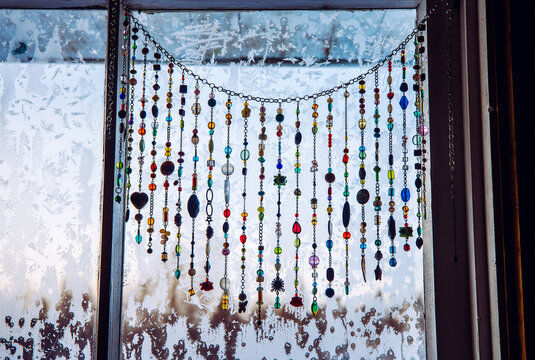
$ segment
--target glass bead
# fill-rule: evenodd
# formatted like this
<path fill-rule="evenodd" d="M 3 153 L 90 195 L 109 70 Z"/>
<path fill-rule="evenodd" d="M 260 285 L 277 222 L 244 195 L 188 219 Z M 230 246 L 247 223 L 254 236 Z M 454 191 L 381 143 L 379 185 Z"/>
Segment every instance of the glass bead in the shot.
<path fill-rule="evenodd" d="M 282 252 L 282 251 L 281 247 L 277 246 L 274 250 L 274 252 L 276 255 L 280 255 Z"/>
<path fill-rule="evenodd" d="M 229 163 L 224 163 L 226 164 L 222 165 L 222 171 L 223 175 L 228 176 L 232 175 L 234 171 L 234 167 L 233 165 Z"/>
<path fill-rule="evenodd" d="M 317 267 L 319 265 L 320 261 L 319 257 L 317 255 L 313 255 L 309 257 L 309 264 L 313 267 Z"/>

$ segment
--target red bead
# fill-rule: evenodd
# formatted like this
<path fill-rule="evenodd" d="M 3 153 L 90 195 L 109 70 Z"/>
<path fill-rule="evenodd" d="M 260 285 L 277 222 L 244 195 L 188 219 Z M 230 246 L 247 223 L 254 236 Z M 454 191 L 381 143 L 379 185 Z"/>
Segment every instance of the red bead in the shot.
<path fill-rule="evenodd" d="M 230 211 L 229 209 L 225 209 L 223 213 L 224 217 L 226 218 L 230 217 Z"/>
<path fill-rule="evenodd" d="M 240 242 L 243 244 L 245 244 L 247 238 L 246 235 L 242 234 L 241 236 L 240 234 Z"/>
<path fill-rule="evenodd" d="M 278 136 L 276 137 L 281 137 L 282 135 L 282 131 L 277 131 L 276 135 Z"/>
<path fill-rule="evenodd" d="M 347 240 L 348 239 L 350 239 L 351 235 L 349 231 L 348 233 L 347 231 L 343 233 L 343 238 Z"/>
<path fill-rule="evenodd" d="M 156 163 L 153 162 L 150 167 L 151 171 L 154 172 L 157 170 L 157 167 Z"/>
<path fill-rule="evenodd" d="M 410 249 L 410 245 L 406 243 L 403 247 L 404 251 L 409 251 Z"/>
<path fill-rule="evenodd" d="M 154 183 L 150 183 L 152 184 L 149 184 L 148 188 L 150 191 L 154 191 L 156 189 L 156 185 Z"/>
<path fill-rule="evenodd" d="M 349 159 L 348 155 L 346 154 L 344 155 L 342 160 L 344 164 L 347 164 Z"/>

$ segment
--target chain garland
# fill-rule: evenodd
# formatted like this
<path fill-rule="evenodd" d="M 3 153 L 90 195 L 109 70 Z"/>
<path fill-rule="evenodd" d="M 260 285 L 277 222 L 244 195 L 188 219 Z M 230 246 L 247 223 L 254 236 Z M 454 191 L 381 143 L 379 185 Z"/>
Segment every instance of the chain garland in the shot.
<path fill-rule="evenodd" d="M 321 97 L 330 96 L 334 93 L 345 89 L 372 74 L 390 60 L 414 38 L 418 32 L 418 26 L 426 23 L 430 17 L 445 0 L 439 0 L 422 19 L 418 24 L 397 47 L 392 50 L 392 52 L 379 61 L 365 72 L 351 79 L 326 90 L 307 95 L 294 97 L 280 98 L 262 97 L 246 94 L 229 89 L 211 82 L 197 74 L 168 52 L 149 32 L 143 25 L 138 18 L 133 15 L 132 10 L 127 7 L 122 0 L 120 1 L 123 8 L 130 16 L 134 23 L 153 44 L 157 50 L 187 74 L 191 76 L 196 80 L 209 87 L 230 97 L 236 97 L 248 101 L 254 101 L 260 103 L 289 103 L 302 101 L 315 100 Z"/>

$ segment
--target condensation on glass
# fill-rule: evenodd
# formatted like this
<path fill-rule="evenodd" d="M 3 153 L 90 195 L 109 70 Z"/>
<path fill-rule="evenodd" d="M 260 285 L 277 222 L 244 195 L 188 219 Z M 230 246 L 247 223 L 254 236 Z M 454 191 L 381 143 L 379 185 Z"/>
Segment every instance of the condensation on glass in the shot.
<path fill-rule="evenodd" d="M 100 196 L 102 176 L 103 132 L 103 97 L 106 11 L 66 11 L 0 10 L 0 149 L 0 216 L 2 223 L 0 234 L 0 357 L 13 359 L 92 358 L 95 354 L 98 262 L 100 251 Z"/>
<path fill-rule="evenodd" d="M 221 291 L 217 285 L 212 292 L 200 292 L 199 283 L 203 281 L 205 217 L 201 211 L 196 223 L 195 279 L 196 295 L 188 297 L 189 282 L 188 271 L 192 221 L 184 211 L 182 231 L 181 279 L 175 280 L 174 238 L 176 227 L 170 222 L 169 261 L 164 264 L 159 260 L 160 244 L 155 240 L 153 255 L 146 254 L 146 223 L 142 227 L 144 239 L 140 246 L 135 242 L 136 222 L 131 219 L 126 228 L 123 297 L 122 353 L 125 358 L 234 359 L 424 359 L 425 355 L 423 284 L 423 251 L 413 246 L 409 253 L 402 252 L 402 241 L 398 238 L 398 267 L 389 268 L 387 256 L 382 261 L 383 281 L 374 281 L 373 213 L 368 211 L 367 283 L 362 280 L 358 242 L 360 208 L 354 199 L 360 186 L 358 179 L 358 95 L 355 87 L 351 87 L 349 101 L 349 129 L 350 145 L 349 178 L 352 219 L 350 230 L 354 235 L 350 244 L 350 296 L 343 295 L 345 255 L 341 214 L 343 203 L 343 126 L 344 106 L 342 93 L 334 94 L 334 127 L 333 168 L 338 178 L 334 188 L 334 236 L 333 265 L 336 271 L 334 285 L 337 295 L 328 301 L 323 294 L 326 286 L 327 188 L 322 176 L 327 170 L 326 98 L 319 99 L 318 161 L 320 167 L 317 192 L 319 201 L 318 216 L 319 294 L 320 310 L 316 318 L 310 313 L 312 279 L 307 261 L 311 253 L 311 175 L 309 169 L 312 158 L 311 101 L 300 103 L 302 125 L 300 222 L 302 226 L 300 254 L 300 292 L 306 305 L 298 310 L 289 305 L 293 290 L 294 236 L 291 231 L 294 211 L 295 105 L 282 104 L 285 117 L 282 144 L 283 173 L 288 176 L 288 184 L 282 191 L 284 215 L 282 221 L 282 275 L 286 283 L 282 309 L 273 310 L 274 295 L 268 289 L 273 278 L 276 208 L 276 190 L 271 180 L 276 171 L 276 105 L 267 105 L 266 179 L 264 243 L 266 247 L 264 265 L 266 271 L 264 321 L 261 327 L 255 326 L 258 221 L 256 216 L 259 166 L 256 156 L 259 129 L 259 104 L 250 102 L 249 146 L 252 156 L 248 162 L 246 284 L 249 305 L 246 314 L 237 313 L 240 267 L 242 189 L 240 151 L 243 145 L 243 121 L 239 114 L 244 104 L 237 98 L 233 99 L 233 121 L 230 140 L 233 151 L 231 161 L 237 170 L 231 177 L 231 216 L 229 269 L 231 306 L 229 312 L 220 308 Z M 211 12 L 140 14 L 141 20 L 157 40 L 200 75 L 228 88 L 257 96 L 292 97 L 330 88 L 365 71 L 368 66 L 386 55 L 411 32 L 417 13 L 413 10 L 376 11 Z M 211 279 L 216 286 L 222 276 L 222 212 L 224 208 L 222 166 L 226 141 L 224 119 L 226 97 L 216 92 L 215 122 L 214 223 L 215 235 L 211 243 Z M 209 107 L 207 103 L 209 88 L 201 86 L 199 128 L 199 198 L 203 210 L 207 175 Z M 401 77 L 399 58 L 394 61 L 395 120 L 394 147 L 397 197 L 402 186 L 401 133 L 402 113 L 398 106 Z M 373 193 L 373 77 L 368 77 L 366 100 L 368 168 L 367 188 Z M 382 132 L 380 154 L 382 164 L 387 163 L 388 153 L 386 122 L 386 71 L 384 67 L 379 74 L 382 102 L 380 106 Z M 184 141 L 186 163 L 192 164 L 193 146 L 189 140 L 193 129 L 193 116 L 189 110 L 194 96 L 187 96 Z M 158 174 L 156 180 L 155 230 L 161 229 L 161 209 L 163 205 L 163 177 Z M 175 94 L 171 135 L 174 158 L 178 150 L 178 98 Z M 161 113 L 158 139 L 158 164 L 163 160 L 165 137 L 165 115 Z M 192 167 L 185 165 L 183 177 L 183 201 L 189 197 Z M 413 48 L 410 42 L 407 49 L 408 71 L 407 81 L 410 85 Z M 407 114 L 409 139 L 416 132 L 411 109 Z M 150 161 L 146 158 L 143 181 L 145 190 L 150 181 Z M 177 196 L 176 187 L 170 186 L 170 208 L 173 215 Z M 416 200 L 414 195 L 410 203 L 412 225 L 416 222 Z M 382 226 L 383 253 L 388 254 L 387 230 Z M 152 96 L 153 71 L 148 70 L 148 98 Z M 137 173 L 138 136 L 135 132 L 134 169 Z M 401 224 L 400 198 L 396 198 L 396 221 Z M 385 204 L 388 184 L 384 176 L 381 192 Z M 139 103 L 136 99 L 135 128 L 139 123 Z M 167 73 L 162 70 L 160 83 L 167 84 Z M 415 179 L 413 165 L 409 164 L 409 179 Z M 414 102 L 414 93 L 409 91 L 409 110 Z M 139 85 L 141 78 L 141 63 L 137 63 Z M 174 85 L 178 85 L 180 74 L 175 72 Z M 132 186 L 137 190 L 137 178 L 132 180 Z M 140 97 L 141 90 L 138 85 L 135 96 Z M 188 78 L 189 90 L 195 84 Z M 407 185 L 414 190 L 413 180 Z"/>

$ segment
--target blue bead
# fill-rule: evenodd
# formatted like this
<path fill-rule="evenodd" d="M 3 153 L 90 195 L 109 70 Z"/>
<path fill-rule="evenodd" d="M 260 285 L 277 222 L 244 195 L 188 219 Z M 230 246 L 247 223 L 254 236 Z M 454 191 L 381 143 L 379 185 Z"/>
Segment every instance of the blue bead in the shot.
<path fill-rule="evenodd" d="M 125 99 L 126 95 L 123 93 L 120 94 L 120 99 Z"/>
<path fill-rule="evenodd" d="M 199 161 L 199 157 L 198 156 L 194 156 L 193 159 L 194 163 L 195 162 Z"/>
<path fill-rule="evenodd" d="M 330 249 L 333 247 L 333 241 L 329 239 L 329 240 L 326 241 L 326 246 L 329 250 Z"/>
<path fill-rule="evenodd" d="M 399 103 L 401 108 L 403 109 L 401 110 L 406 110 L 407 106 L 408 106 L 409 102 L 406 96 L 402 96 Z"/>
<path fill-rule="evenodd" d="M 401 192 L 401 198 L 403 202 L 408 202 L 410 199 L 410 190 L 408 188 L 404 188 Z"/>
<path fill-rule="evenodd" d="M 394 246 L 390 246 L 389 249 L 390 254 L 395 254 L 396 252 L 396 247 Z"/>
<path fill-rule="evenodd" d="M 332 298 L 334 295 L 334 289 L 330 288 L 327 288 L 325 292 L 325 295 L 330 298 Z"/>
<path fill-rule="evenodd" d="M 393 188 L 389 188 L 388 191 L 388 195 L 391 196 L 395 196 L 395 189 Z"/>
<path fill-rule="evenodd" d="M 389 264 L 391 267 L 395 267 L 397 265 L 397 261 L 396 258 L 390 258 L 389 263 Z"/>
<path fill-rule="evenodd" d="M 241 228 L 244 232 L 246 230 L 246 226 L 242 226 Z"/>
<path fill-rule="evenodd" d="M 360 246 L 360 248 L 364 250 L 365 248 L 366 250 L 367 245 L 365 243 L 361 243 Z"/>
<path fill-rule="evenodd" d="M 225 148 L 225 154 L 230 155 L 232 152 L 232 148 L 228 146 L 226 147 Z"/>
<path fill-rule="evenodd" d="M 140 235 L 136 235 L 135 239 L 138 244 L 140 244 L 142 241 L 142 236 Z"/>
<path fill-rule="evenodd" d="M 265 192 L 263 191 L 259 191 L 258 194 L 260 196 L 264 196 L 265 194 Z"/>
<path fill-rule="evenodd" d="M 283 165 L 282 167 L 282 163 L 281 165 L 280 163 L 276 165 L 277 169 L 282 169 Z"/>
<path fill-rule="evenodd" d="M 171 116 L 167 116 L 166 119 L 167 122 L 171 122 L 172 121 L 172 117 Z"/>
<path fill-rule="evenodd" d="M 360 152 L 365 152 L 365 148 L 366 150 L 365 146 L 360 146 L 359 149 Z"/>

